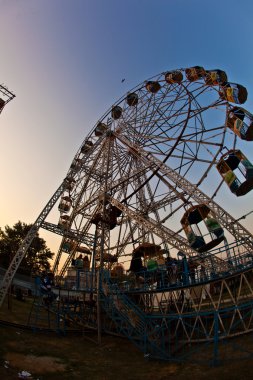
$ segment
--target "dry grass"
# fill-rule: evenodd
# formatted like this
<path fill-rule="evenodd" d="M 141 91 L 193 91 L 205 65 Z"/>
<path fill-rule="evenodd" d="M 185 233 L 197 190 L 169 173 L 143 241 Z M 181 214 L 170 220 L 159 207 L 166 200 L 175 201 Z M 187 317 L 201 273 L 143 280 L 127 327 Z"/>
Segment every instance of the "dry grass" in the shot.
<path fill-rule="evenodd" d="M 96 333 L 88 337 L 80 335 L 76 336 L 71 335 L 63 337 L 53 333 L 48 334 L 34 333 L 13 328 L 0 326 L 1 331 L 0 340 L 0 378 L 6 380 L 18 378 L 19 371 L 27 371 L 32 374 L 32 379 L 63 380 L 77 379 L 102 380 L 165 380 L 169 379 L 184 380 L 199 380 L 212 378 L 228 380 L 252 379 L 251 372 L 252 363 L 251 359 L 242 360 L 241 353 L 235 354 L 230 345 L 222 347 L 223 356 L 231 360 L 218 367 L 212 368 L 206 365 L 200 365 L 188 363 L 180 364 L 145 360 L 142 354 L 129 342 L 125 339 L 103 335 L 101 345 L 96 344 Z M 30 306 L 29 302 L 22 303 L 14 300 L 11 313 L 8 311 L 6 303 L 0 312 L 0 319 L 4 319 L 24 323 L 27 319 L 27 311 Z M 250 336 L 240 338 L 239 342 L 253 352 L 253 344 Z"/>

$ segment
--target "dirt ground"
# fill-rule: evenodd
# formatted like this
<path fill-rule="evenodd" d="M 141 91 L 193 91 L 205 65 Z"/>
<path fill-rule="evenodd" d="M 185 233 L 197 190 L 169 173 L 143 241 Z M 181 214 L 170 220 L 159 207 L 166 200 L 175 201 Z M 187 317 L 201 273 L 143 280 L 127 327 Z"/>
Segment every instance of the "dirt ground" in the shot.
<path fill-rule="evenodd" d="M 20 373 L 32 375 L 28 379 L 48 380 L 55 379 L 68 380 L 72 379 L 107 380 L 165 380 L 169 379 L 184 380 L 220 379 L 229 380 L 253 379 L 252 361 L 253 347 L 253 337 L 249 335 L 238 339 L 235 344 L 242 344 L 247 351 L 249 357 L 244 359 L 245 355 L 239 350 L 236 354 L 229 345 L 222 348 L 227 361 L 213 368 L 206 364 L 196 364 L 192 361 L 184 363 L 172 363 L 148 360 L 126 339 L 106 335 L 102 337 L 102 345 L 97 345 L 95 333 L 61 336 L 54 333 L 43 334 L 0 325 L 0 378 L 4 380 L 18 379 Z M 22 319 L 18 303 L 11 312 L 5 308 L 0 311 L 0 320 L 5 316 L 7 320 Z"/>

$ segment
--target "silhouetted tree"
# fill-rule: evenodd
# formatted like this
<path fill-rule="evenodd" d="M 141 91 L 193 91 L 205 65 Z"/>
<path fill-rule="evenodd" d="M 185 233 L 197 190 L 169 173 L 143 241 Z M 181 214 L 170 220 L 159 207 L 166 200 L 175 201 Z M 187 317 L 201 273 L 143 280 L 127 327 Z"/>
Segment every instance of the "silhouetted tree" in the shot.
<path fill-rule="evenodd" d="M 22 261 L 17 272 L 25 274 L 31 274 L 38 273 L 43 271 L 47 271 L 50 269 L 50 265 L 49 260 L 53 258 L 53 254 L 54 255 L 46 245 L 45 239 L 39 237 L 38 232 L 27 251 L 26 255 Z M 15 255 L 19 247 L 29 231 L 32 225 L 28 225 L 19 221 L 13 227 L 5 226 L 4 230 L 0 229 L 0 266 L 7 269 L 11 261 Z"/>

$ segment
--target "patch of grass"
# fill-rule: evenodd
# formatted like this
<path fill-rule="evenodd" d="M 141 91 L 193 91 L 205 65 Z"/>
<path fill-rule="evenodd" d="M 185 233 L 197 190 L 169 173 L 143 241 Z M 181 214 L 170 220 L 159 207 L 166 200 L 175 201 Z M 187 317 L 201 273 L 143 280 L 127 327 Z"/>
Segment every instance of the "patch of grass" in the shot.
<path fill-rule="evenodd" d="M 236 353 L 229 344 L 220 344 L 221 357 L 228 360 L 218 367 L 209 367 L 205 365 L 198 365 L 191 362 L 181 364 L 150 360 L 145 360 L 142 354 L 126 339 L 106 335 L 102 337 L 101 345 L 96 344 L 96 333 L 89 335 L 92 341 L 81 334 L 75 335 L 60 336 L 55 333 L 34 333 L 30 331 L 19 330 L 13 327 L 0 326 L 0 378 L 5 380 L 16 379 L 18 372 L 25 370 L 33 374 L 33 379 L 48 380 L 81 380 L 85 379 L 96 380 L 165 380 L 173 379 L 180 380 L 206 380 L 211 378 L 227 380 L 251 379 L 252 358 L 243 360 L 240 350 Z M 9 313 L 5 304 L 0 313 L 0 319 L 7 319 L 13 321 L 27 321 L 27 317 L 31 304 L 30 300 L 23 302 L 13 300 L 13 309 Z M 252 335 L 239 337 L 236 341 L 248 349 L 249 354 L 253 352 L 253 346 Z M 10 362 L 5 369 L 5 360 Z"/>

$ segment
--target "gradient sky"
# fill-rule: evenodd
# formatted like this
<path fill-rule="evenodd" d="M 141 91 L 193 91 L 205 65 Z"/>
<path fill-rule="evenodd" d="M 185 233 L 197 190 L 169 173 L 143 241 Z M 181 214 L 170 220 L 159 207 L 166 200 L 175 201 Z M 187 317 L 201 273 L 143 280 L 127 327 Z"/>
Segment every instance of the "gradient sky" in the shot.
<path fill-rule="evenodd" d="M 65 176 L 72 160 L 83 140 L 95 123 L 114 102 L 130 89 L 147 78 L 166 70 L 199 65 L 207 69 L 220 68 L 227 72 L 230 81 L 240 83 L 247 87 L 249 94 L 245 108 L 253 112 L 253 0 L 61 0 L 0 0 L 0 81 L 16 94 L 16 98 L 8 104 L 0 116 L 0 164 L 1 176 L 0 199 L 0 226 L 12 225 L 19 220 L 30 224 L 35 220 Z M 253 209 L 252 193 L 229 210 L 233 214 L 241 215 Z M 248 148 L 246 154 L 253 163 L 253 150 Z"/>

